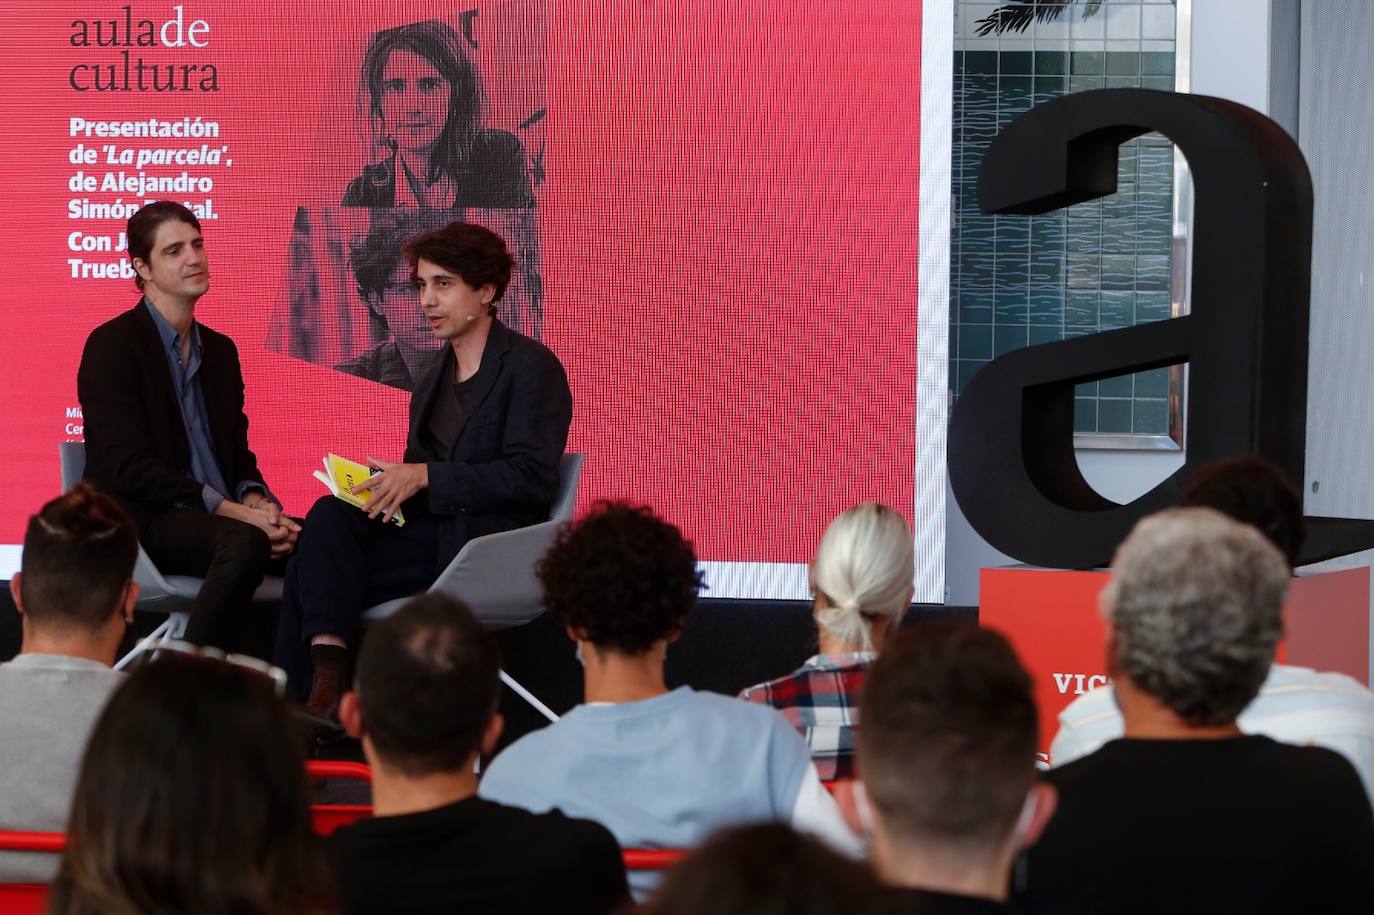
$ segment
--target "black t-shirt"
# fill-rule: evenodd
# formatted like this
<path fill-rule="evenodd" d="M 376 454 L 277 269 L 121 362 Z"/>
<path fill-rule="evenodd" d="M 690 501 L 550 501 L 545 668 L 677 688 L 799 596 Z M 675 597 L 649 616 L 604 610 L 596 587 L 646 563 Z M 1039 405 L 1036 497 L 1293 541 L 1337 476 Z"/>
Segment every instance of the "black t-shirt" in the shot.
<path fill-rule="evenodd" d="M 1018 911 L 1005 903 L 985 898 L 910 888 L 892 888 L 891 897 L 894 903 L 893 912 L 905 915 L 1014 915 Z"/>
<path fill-rule="evenodd" d="M 477 372 L 465 381 L 459 382 L 452 376 L 441 386 L 426 422 L 424 442 L 438 461 L 448 461 L 453 445 L 471 409 L 471 396 L 491 361 L 484 359 Z"/>
<path fill-rule="evenodd" d="M 335 831 L 324 843 L 337 880 L 346 915 L 417 915 L 421 913 L 521 913 L 525 912 L 606 913 L 629 897 L 620 849 L 612 834 L 598 823 L 566 817 L 558 811 L 537 815 L 523 810 L 473 797 L 422 813 L 373 818 Z"/>
<path fill-rule="evenodd" d="M 1040 840 L 1017 865 L 1013 879 L 1014 900 L 1030 913 L 1219 913 L 1374 912 L 1374 814 L 1356 771 L 1345 758 L 1325 748 L 1284 745 L 1260 735 L 1213 740 L 1114 740 L 1089 756 L 1045 774 L 1060 794 L 1058 809 Z"/>

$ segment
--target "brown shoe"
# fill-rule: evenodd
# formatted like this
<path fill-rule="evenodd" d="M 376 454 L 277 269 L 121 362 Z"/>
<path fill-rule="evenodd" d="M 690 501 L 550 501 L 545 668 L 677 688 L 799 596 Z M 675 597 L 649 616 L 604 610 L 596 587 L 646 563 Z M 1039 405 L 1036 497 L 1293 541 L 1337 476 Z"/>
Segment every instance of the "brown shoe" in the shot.
<path fill-rule="evenodd" d="M 321 718 L 337 722 L 339 703 L 342 693 L 341 684 L 335 672 L 317 667 L 313 677 L 311 691 L 303 709 Z"/>
<path fill-rule="evenodd" d="M 311 652 L 314 669 L 310 694 L 305 704 L 295 709 L 295 716 L 305 727 L 308 734 L 317 742 L 337 738 L 344 732 L 338 720 L 339 701 L 344 690 L 348 659 L 347 649 L 332 645 L 312 645 Z"/>
<path fill-rule="evenodd" d="M 313 669 L 312 688 L 305 707 L 322 715 L 336 719 L 338 702 L 346 686 L 348 663 L 348 649 L 341 646 L 326 644 L 315 644 L 309 647 Z"/>

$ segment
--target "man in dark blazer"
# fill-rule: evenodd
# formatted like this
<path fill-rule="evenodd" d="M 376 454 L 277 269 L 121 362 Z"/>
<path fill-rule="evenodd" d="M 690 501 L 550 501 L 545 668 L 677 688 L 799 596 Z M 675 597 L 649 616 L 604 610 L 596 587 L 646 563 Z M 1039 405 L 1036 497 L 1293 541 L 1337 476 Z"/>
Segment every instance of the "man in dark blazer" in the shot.
<path fill-rule="evenodd" d="M 307 709 L 332 718 L 346 683 L 348 647 L 355 643 L 361 613 L 371 605 L 426 589 L 470 538 L 546 521 L 558 486 L 558 471 L 571 420 L 572 400 L 564 368 L 549 348 L 508 328 L 494 317 L 496 305 L 509 284 L 513 260 L 502 237 L 480 226 L 457 222 L 414 238 L 404 249 L 415 270 L 419 306 L 433 334 L 446 344 L 411 396 L 407 444 L 402 463 L 368 459 L 376 473 L 356 489 L 375 493 L 365 512 L 330 496 L 321 497 L 308 514 L 299 548 L 288 567 L 279 653 L 308 643 L 313 674 Z M 403 508 L 404 526 L 388 523 Z"/>
<path fill-rule="evenodd" d="M 248 444 L 243 379 L 234 342 L 194 320 L 195 305 L 208 289 L 209 271 L 199 222 L 189 208 L 164 200 L 144 206 L 130 218 L 127 229 L 129 254 L 143 298 L 130 310 L 94 329 L 85 346 L 77 378 L 86 436 L 86 478 L 121 504 L 137 523 L 142 545 L 162 573 L 204 576 L 185 636 L 194 643 L 268 656 L 272 639 L 272 620 L 250 616 L 251 598 L 273 559 L 290 553 L 300 527 L 285 515 L 265 484 Z"/>

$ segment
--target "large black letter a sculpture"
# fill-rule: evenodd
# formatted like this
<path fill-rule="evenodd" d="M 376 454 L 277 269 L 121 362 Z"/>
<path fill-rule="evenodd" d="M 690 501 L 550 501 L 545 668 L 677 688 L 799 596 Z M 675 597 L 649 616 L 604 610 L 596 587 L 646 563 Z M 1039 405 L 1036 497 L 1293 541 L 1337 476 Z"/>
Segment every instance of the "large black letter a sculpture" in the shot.
<path fill-rule="evenodd" d="M 1098 90 L 1057 98 L 1017 118 L 993 141 L 979 171 L 979 203 L 987 214 L 1039 214 L 1115 193 L 1119 144 L 1152 130 L 1174 141 L 1190 163 L 1196 192 L 1191 315 L 1023 349 L 996 358 L 972 379 L 956 405 L 949 430 L 949 473 L 960 506 L 975 529 L 994 547 L 1024 562 L 1047 567 L 1086 568 L 1105 564 L 1138 518 L 1175 503 L 1190 469 L 1213 460 L 1252 453 L 1272 459 L 1300 483 L 1304 477 L 1312 202 L 1311 178 L 1299 148 L 1277 124 L 1247 107 L 1220 99 L 1141 90 Z M 1186 465 L 1130 504 L 1118 505 L 1095 492 L 1080 473 L 1073 450 L 1073 397 L 1075 384 L 1188 362 Z M 1374 522 L 1312 518 L 1303 562 L 1374 547 Z"/>

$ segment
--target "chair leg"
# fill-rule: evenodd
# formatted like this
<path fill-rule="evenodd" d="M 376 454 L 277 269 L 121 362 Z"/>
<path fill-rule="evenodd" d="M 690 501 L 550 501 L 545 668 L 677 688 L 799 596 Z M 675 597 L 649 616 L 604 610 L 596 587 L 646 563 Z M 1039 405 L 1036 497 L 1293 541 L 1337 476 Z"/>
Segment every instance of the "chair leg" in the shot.
<path fill-rule="evenodd" d="M 536 697 L 504 671 L 500 669 L 499 674 L 501 680 L 516 693 L 551 722 L 559 721 L 559 716 L 550 709 Z"/>
<path fill-rule="evenodd" d="M 172 634 L 176 627 L 176 618 L 182 616 L 181 627 L 184 631 L 185 623 L 184 614 L 170 614 L 168 618 L 135 645 L 129 653 L 117 661 L 114 666 L 114 670 L 123 670 L 132 663 L 134 659 L 153 648 L 166 639 L 174 636 Z"/>

